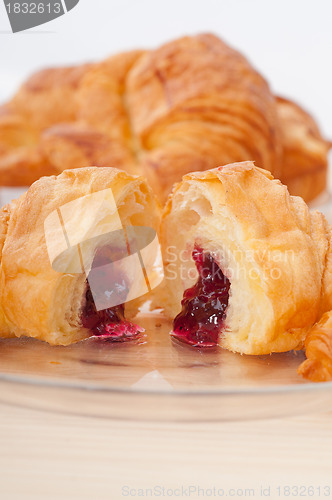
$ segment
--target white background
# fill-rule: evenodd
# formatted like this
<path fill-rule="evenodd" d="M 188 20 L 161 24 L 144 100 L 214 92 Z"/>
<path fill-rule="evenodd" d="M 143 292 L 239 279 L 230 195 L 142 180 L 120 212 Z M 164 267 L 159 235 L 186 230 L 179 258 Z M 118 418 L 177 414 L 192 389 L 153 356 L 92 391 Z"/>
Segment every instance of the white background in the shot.
<path fill-rule="evenodd" d="M 65 15 L 44 25 L 22 33 L 12 34 L 3 2 L 0 0 L 0 101 L 10 97 L 24 77 L 40 67 L 100 59 L 120 50 L 142 47 L 155 47 L 166 41 L 182 35 L 210 31 L 219 35 L 230 44 L 244 53 L 259 70 L 266 76 L 275 92 L 293 98 L 306 107 L 318 120 L 326 136 L 332 139 L 332 0 L 326 0 L 164 0 L 81 0 L 75 8 Z"/>

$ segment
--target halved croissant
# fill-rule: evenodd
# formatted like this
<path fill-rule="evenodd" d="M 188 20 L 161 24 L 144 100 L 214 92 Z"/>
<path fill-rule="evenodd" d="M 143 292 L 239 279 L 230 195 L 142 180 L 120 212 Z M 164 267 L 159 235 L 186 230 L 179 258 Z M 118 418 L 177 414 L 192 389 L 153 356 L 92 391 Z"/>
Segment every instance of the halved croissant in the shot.
<path fill-rule="evenodd" d="M 90 167 L 65 171 L 57 177 L 44 177 L 34 183 L 27 192 L 18 199 L 0 210 L 0 336 L 9 337 L 25 335 L 47 341 L 52 344 L 70 344 L 95 334 L 111 333 L 117 336 L 129 336 L 140 330 L 125 320 L 136 314 L 140 296 L 148 290 L 147 278 L 150 284 L 161 280 L 157 266 L 158 248 L 152 237 L 148 255 L 141 253 L 141 259 L 145 267 L 145 276 L 138 261 L 138 249 L 133 248 L 135 244 L 135 227 L 145 227 L 157 230 L 159 222 L 159 206 L 151 190 L 143 179 L 115 169 Z M 121 250 L 123 259 L 117 258 L 113 268 L 105 267 L 109 260 L 105 257 L 110 254 L 120 255 Z M 96 286 L 103 285 L 111 270 L 113 274 L 105 288 L 101 290 L 99 299 Z M 97 307 L 96 296 L 98 300 L 110 300 L 115 306 Z M 121 294 L 122 302 L 114 301 L 114 287 Z M 96 284 L 91 289 L 92 278 Z M 100 265 L 94 263 L 97 256 Z M 126 238 L 121 230 L 126 230 Z"/>
<path fill-rule="evenodd" d="M 218 343 L 223 347 L 232 351 L 248 354 L 264 354 L 302 348 L 307 333 L 323 312 L 332 309 L 330 287 L 332 273 L 331 260 L 331 236 L 330 229 L 323 215 L 318 212 L 310 213 L 304 201 L 298 197 L 290 196 L 286 188 L 268 172 L 256 167 L 249 161 L 224 166 L 204 172 L 187 174 L 175 188 L 166 205 L 162 221 L 162 238 L 167 286 L 159 305 L 165 304 L 166 313 L 174 319 L 173 334 L 193 344 L 202 345 Z"/>
<path fill-rule="evenodd" d="M 298 107 L 290 103 L 286 110 L 284 101 L 274 97 L 264 79 L 243 56 L 212 34 L 180 38 L 152 51 L 134 51 L 114 56 L 98 64 L 48 70 L 34 75 L 8 104 L 0 120 L 0 185 L 18 185 L 29 184 L 44 174 L 58 173 L 65 169 L 91 165 L 119 167 L 131 173 L 140 173 L 147 176 L 152 187 L 162 200 L 166 198 L 173 184 L 188 172 L 210 169 L 234 161 L 253 160 L 276 176 L 290 182 L 291 192 L 311 199 L 324 189 L 328 144 L 320 135 L 312 119 Z M 315 128 L 313 135 L 309 129 L 299 134 L 308 122 Z M 294 107 L 296 118 L 288 113 L 289 105 Z"/>

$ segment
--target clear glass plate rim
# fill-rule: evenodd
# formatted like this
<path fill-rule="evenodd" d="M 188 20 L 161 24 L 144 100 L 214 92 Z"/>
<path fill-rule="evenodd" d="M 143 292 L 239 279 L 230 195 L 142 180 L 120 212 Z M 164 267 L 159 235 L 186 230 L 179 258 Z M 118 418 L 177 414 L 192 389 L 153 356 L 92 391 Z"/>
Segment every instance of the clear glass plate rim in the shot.
<path fill-rule="evenodd" d="M 216 389 L 204 389 L 200 390 L 196 389 L 191 390 L 187 389 L 161 389 L 133 387 L 115 387 L 90 383 L 83 383 L 77 380 L 73 381 L 65 378 L 60 381 L 54 378 L 28 377 L 18 375 L 0 372 L 0 382 L 16 383 L 27 385 L 53 388 L 58 389 L 66 389 L 119 394 L 128 395 L 154 395 L 174 397 L 179 396 L 217 396 L 261 395 L 272 394 L 281 394 L 302 392 L 303 393 L 310 392 L 331 391 L 332 396 L 332 382 L 328 382 L 293 384 L 285 386 L 281 385 L 257 387 L 247 387 Z"/>

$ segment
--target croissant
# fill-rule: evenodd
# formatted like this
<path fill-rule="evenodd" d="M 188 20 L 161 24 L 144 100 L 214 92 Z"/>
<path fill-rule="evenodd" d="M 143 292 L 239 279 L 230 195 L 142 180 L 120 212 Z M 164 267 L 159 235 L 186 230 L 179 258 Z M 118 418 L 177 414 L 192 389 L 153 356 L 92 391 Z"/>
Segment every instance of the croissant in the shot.
<path fill-rule="evenodd" d="M 331 231 L 323 215 L 318 212 L 310 212 L 301 197 L 290 196 L 286 187 L 269 172 L 254 166 L 253 162 L 241 162 L 206 171 L 187 174 L 170 195 L 162 217 L 161 239 L 164 252 L 166 287 L 161 290 L 159 299 L 169 317 L 174 318 L 172 336 L 194 345 L 218 345 L 235 352 L 257 355 L 303 348 L 304 341 L 309 330 L 325 311 L 332 309 L 331 278 L 332 274 Z"/>
<path fill-rule="evenodd" d="M 188 172 L 206 170 L 234 161 L 252 160 L 289 184 L 292 193 L 302 195 L 309 201 L 325 188 L 329 144 L 322 137 L 313 119 L 295 104 L 273 96 L 266 81 L 241 54 L 213 35 L 207 34 L 180 38 L 152 51 L 133 51 L 111 57 L 100 63 L 73 68 L 62 68 L 43 71 L 31 77 L 0 113 L 0 184 L 5 185 L 29 185 L 42 175 L 58 174 L 65 169 L 95 165 L 121 168 L 131 174 L 144 174 L 161 200 L 165 200 L 173 184 Z"/>
<path fill-rule="evenodd" d="M 332 312 L 330 311 L 325 313 L 319 322 L 312 327 L 305 340 L 305 349 L 307 359 L 302 363 L 298 369 L 298 373 L 304 377 L 314 382 L 332 381 Z"/>
<path fill-rule="evenodd" d="M 281 125 L 281 130 L 284 154 L 280 174 L 280 179 L 288 188 L 291 193 L 301 197 L 306 200 L 310 201 L 324 191 L 327 181 L 327 154 L 331 144 L 323 140 L 317 125 L 311 116 L 296 104 L 283 98 L 277 97 L 277 104 L 278 115 Z"/>
<path fill-rule="evenodd" d="M 67 345 L 94 335 L 102 335 L 114 340 L 125 340 L 137 336 L 143 329 L 129 321 L 137 312 L 141 298 L 162 279 L 157 231 L 160 217 L 158 202 L 145 180 L 115 169 L 90 167 L 65 171 L 58 176 L 44 177 L 34 183 L 23 196 L 0 210 L 0 337 L 19 337 L 23 335 L 40 339 L 53 344 Z M 149 234 L 144 233 L 144 228 L 150 228 Z"/>

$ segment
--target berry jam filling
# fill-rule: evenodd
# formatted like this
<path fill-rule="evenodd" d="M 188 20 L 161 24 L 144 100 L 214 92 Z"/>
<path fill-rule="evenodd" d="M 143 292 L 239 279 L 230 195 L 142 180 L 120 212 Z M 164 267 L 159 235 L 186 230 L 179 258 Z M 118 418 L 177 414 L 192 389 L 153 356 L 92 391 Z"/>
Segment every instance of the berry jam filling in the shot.
<path fill-rule="evenodd" d="M 218 344 L 218 337 L 224 321 L 229 298 L 230 283 L 217 264 L 211 254 L 204 252 L 202 248 L 195 247 L 192 254 L 199 276 L 197 283 L 192 287 L 184 292 L 182 303 L 182 311 L 174 318 L 172 335 L 176 338 L 192 345 L 211 347 Z"/>
<path fill-rule="evenodd" d="M 90 330 L 94 336 L 102 336 L 107 337 L 115 341 L 120 341 L 129 340 L 137 337 L 140 333 L 144 332 L 144 329 L 133 323 L 126 320 L 124 314 L 124 304 L 119 305 L 99 311 L 96 310 L 96 308 L 89 285 L 86 294 L 86 304 L 82 316 L 82 325 Z"/>
<path fill-rule="evenodd" d="M 138 337 L 145 330 L 139 326 L 126 320 L 124 313 L 124 303 L 97 311 L 89 284 L 87 282 L 86 303 L 81 318 L 83 327 L 91 330 L 92 335 L 104 337 L 114 341 L 121 341 L 130 340 Z M 127 292 L 125 278 L 120 271 L 116 276 L 113 271 L 110 277 L 106 271 L 99 278 L 98 287 L 102 290 L 106 297 L 115 291 L 119 294 L 125 303 Z M 107 259 L 107 252 L 101 248 L 101 252 L 97 252 L 93 262 L 93 268 L 104 265 L 111 262 Z"/>

